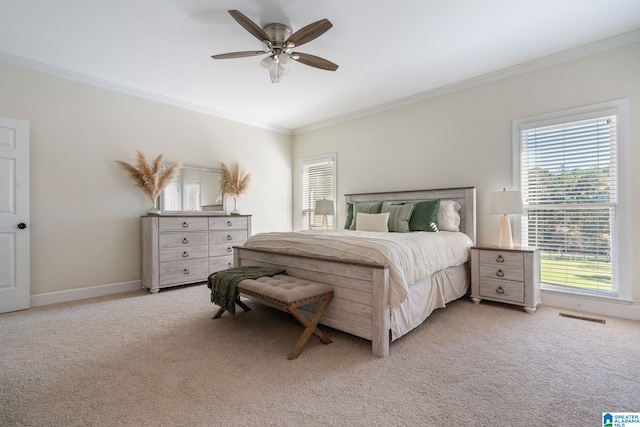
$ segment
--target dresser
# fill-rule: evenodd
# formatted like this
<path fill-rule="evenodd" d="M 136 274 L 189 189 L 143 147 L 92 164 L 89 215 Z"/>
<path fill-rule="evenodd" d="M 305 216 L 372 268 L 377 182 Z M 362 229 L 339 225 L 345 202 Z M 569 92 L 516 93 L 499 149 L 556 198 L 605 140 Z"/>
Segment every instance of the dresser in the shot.
<path fill-rule="evenodd" d="M 523 306 L 528 313 L 534 313 L 541 300 L 540 293 L 540 252 L 538 248 L 532 247 L 516 247 L 512 249 L 508 249 L 489 246 L 473 246 L 471 250 L 471 299 L 478 304 L 482 299 Z"/>
<path fill-rule="evenodd" d="M 251 234 L 251 215 L 163 215 L 159 216 L 141 216 L 142 256 L 142 286 L 152 293 L 157 293 L 160 288 L 205 281 L 210 274 L 233 266 L 233 246 L 242 245 Z"/>

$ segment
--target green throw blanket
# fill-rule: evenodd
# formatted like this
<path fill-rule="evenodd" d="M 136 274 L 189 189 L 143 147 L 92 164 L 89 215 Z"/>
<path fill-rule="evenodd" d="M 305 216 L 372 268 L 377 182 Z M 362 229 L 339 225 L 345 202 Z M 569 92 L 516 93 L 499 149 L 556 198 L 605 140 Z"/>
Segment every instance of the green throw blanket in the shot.
<path fill-rule="evenodd" d="M 208 279 L 208 286 L 211 290 L 211 302 L 223 308 L 232 314 L 235 314 L 235 303 L 237 296 L 237 286 L 240 281 L 247 279 L 255 279 L 265 276 L 272 276 L 280 274 L 286 274 L 285 269 L 254 266 L 247 266 L 245 267 L 238 267 L 225 270 L 210 275 Z"/>

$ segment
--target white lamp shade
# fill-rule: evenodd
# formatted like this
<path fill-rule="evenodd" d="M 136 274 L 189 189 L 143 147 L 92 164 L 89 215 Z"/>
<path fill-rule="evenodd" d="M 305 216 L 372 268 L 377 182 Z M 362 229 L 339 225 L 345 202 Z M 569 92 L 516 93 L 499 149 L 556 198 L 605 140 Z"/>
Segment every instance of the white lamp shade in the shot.
<path fill-rule="evenodd" d="M 500 191 L 498 192 L 493 192 L 491 200 L 491 214 L 523 214 L 524 212 L 521 191 Z"/>
<path fill-rule="evenodd" d="M 314 215 L 334 215 L 334 204 L 333 200 L 327 200 L 323 199 L 321 200 L 316 200 L 314 213 L 316 214 Z"/>

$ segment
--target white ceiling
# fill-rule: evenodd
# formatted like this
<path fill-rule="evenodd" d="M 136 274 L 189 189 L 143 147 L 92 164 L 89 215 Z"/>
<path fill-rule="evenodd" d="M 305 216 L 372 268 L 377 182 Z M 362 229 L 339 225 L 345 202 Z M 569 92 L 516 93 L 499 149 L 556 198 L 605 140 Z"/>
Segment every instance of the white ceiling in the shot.
<path fill-rule="evenodd" d="M 0 60 L 74 78 L 233 119 L 282 130 L 298 130 L 422 94 L 502 70 L 611 38 L 640 40 L 640 0 L 634 0 L 308 0 L 0 0 Z M 325 17 L 333 23 L 333 29 L 296 50 L 325 58 L 341 66 L 334 72 L 320 70 L 295 62 L 279 84 L 271 84 L 267 70 L 260 67 L 261 56 L 213 61 L 212 54 L 263 49 L 262 44 L 245 30 L 227 13 L 227 9 L 237 9 L 261 26 L 274 22 L 286 23 L 294 30 Z"/>

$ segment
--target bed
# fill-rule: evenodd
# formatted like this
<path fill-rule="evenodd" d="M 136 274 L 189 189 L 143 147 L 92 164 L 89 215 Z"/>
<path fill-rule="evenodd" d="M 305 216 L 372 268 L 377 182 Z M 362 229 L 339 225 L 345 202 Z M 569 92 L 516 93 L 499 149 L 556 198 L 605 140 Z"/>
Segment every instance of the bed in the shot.
<path fill-rule="evenodd" d="M 469 249 L 476 241 L 475 187 L 460 188 L 356 194 L 345 195 L 345 206 L 383 201 L 394 203 L 445 200 L 459 204 L 459 231 L 403 233 L 382 233 L 343 230 L 282 233 L 261 233 L 251 237 L 243 246 L 234 248 L 235 266 L 271 266 L 284 268 L 288 275 L 331 285 L 334 291 L 334 299 L 319 323 L 371 341 L 373 355 L 385 358 L 389 353 L 390 342 L 399 338 L 422 323 L 435 309 L 444 307 L 447 303 L 467 294 L 469 283 Z M 377 240 L 416 239 L 427 234 L 437 240 L 435 246 L 439 255 L 455 252 L 451 266 L 443 268 L 432 265 L 426 269 L 427 276 L 420 278 L 420 272 L 399 272 L 399 262 L 389 254 L 360 258 L 350 254 L 362 251 L 349 249 L 349 234 L 370 236 L 361 244 L 366 247 L 378 245 Z M 339 242 L 336 253 L 310 251 L 310 246 L 323 247 L 328 240 Z M 415 253 L 413 265 L 421 265 L 415 270 L 423 270 L 423 253 Z M 317 305 L 308 305 L 303 309 L 309 317 L 315 312 Z M 456 243 L 455 250 L 443 245 L 450 240 Z M 292 240 L 300 240 L 301 245 L 298 249 Z M 308 237 L 316 244 L 304 243 Z M 401 275 L 406 283 L 398 283 Z M 394 245 L 405 246 L 402 240 Z"/>

